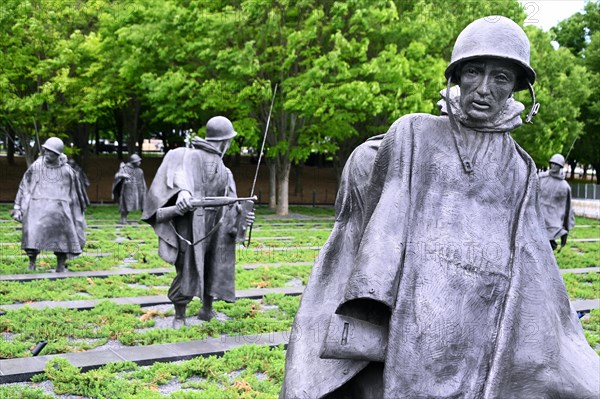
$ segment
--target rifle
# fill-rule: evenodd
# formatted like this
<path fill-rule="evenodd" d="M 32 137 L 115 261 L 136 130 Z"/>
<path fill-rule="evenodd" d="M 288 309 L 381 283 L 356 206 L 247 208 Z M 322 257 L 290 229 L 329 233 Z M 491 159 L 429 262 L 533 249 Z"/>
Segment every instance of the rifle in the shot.
<path fill-rule="evenodd" d="M 243 242 L 245 238 L 245 234 L 247 229 L 247 225 L 245 219 L 248 213 L 247 208 L 251 211 L 257 198 L 256 196 L 239 198 L 235 197 L 206 197 L 198 199 L 190 199 L 191 205 L 195 208 L 211 208 L 231 205 L 240 201 L 242 208 L 240 222 L 236 238 L 236 242 Z M 169 221 L 178 216 L 182 216 L 183 215 L 176 206 L 171 206 L 160 208 L 156 211 L 156 223 L 164 223 Z"/>
<path fill-rule="evenodd" d="M 258 160 L 250 195 L 255 197 L 254 192 L 257 180 L 262 157 L 263 155 L 264 149 L 269 127 L 271 117 L 276 94 L 278 86 L 278 84 L 275 84 L 274 90 L 266 125 Z M 244 247 L 249 247 L 250 245 L 252 233 L 253 224 L 251 224 L 249 229 L 247 242 L 241 241 Z M 252 208 L 246 211 L 255 211 L 252 203 Z"/>

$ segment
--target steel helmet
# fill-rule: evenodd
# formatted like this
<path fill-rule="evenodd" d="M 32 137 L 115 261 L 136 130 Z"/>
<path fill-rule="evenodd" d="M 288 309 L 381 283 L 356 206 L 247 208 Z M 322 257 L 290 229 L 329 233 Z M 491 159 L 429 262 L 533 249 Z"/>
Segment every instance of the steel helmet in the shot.
<path fill-rule="evenodd" d="M 221 116 L 215 116 L 208 121 L 206 127 L 206 140 L 211 141 L 221 141 L 233 138 L 237 135 L 230 120 L 228 118 Z"/>
<path fill-rule="evenodd" d="M 141 157 L 137 154 L 135 154 L 135 153 L 131 155 L 129 161 L 131 163 L 138 163 L 142 161 Z"/>
<path fill-rule="evenodd" d="M 559 165 L 562 167 L 564 167 L 565 162 L 565 158 L 560 154 L 555 154 L 550 158 L 549 163 L 554 163 Z"/>
<path fill-rule="evenodd" d="M 492 57 L 511 61 L 521 67 L 525 77 L 516 83 L 515 91 L 525 90 L 529 88 L 528 83 L 533 85 L 536 78 L 535 72 L 530 65 L 530 42 L 522 28 L 510 19 L 502 16 L 489 16 L 474 21 L 461 32 L 456 40 L 452 53 L 451 60 L 445 72 L 446 79 L 452 78 L 453 83 L 457 83 L 456 69 L 462 62 L 472 59 L 483 57 Z"/>
<path fill-rule="evenodd" d="M 42 146 L 45 149 L 60 155 L 61 154 L 63 153 L 64 149 L 64 144 L 62 140 L 57 137 L 49 137 Z"/>

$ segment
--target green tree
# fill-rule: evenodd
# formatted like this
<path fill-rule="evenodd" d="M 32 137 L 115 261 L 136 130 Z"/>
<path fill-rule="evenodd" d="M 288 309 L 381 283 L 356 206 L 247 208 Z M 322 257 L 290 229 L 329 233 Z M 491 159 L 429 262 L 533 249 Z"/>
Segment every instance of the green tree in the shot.
<path fill-rule="evenodd" d="M 559 23 L 552 31 L 554 38 L 562 47 L 571 51 L 578 59 L 579 64 L 587 68 L 590 74 L 589 81 L 589 89 L 591 93 L 587 100 L 581 105 L 581 115 L 580 119 L 583 123 L 582 134 L 575 143 L 568 159 L 573 168 L 577 163 L 585 165 L 590 164 L 595 169 L 597 174 L 600 169 L 600 44 L 600 3 L 594 0 L 589 2 L 584 6 L 585 13 L 577 13 Z M 562 150 L 566 154 L 570 148 L 566 147 Z M 596 183 L 598 183 L 598 175 L 596 175 Z"/>
<path fill-rule="evenodd" d="M 53 72 L 42 69 L 42 63 L 54 54 L 56 43 L 62 33 L 57 31 L 53 18 L 57 15 L 53 4 L 42 1 L 22 2 L 15 0 L 9 0 L 3 4 L 3 11 L 0 15 L 0 79 L 0 114 L 2 114 L 0 121 L 2 128 L 9 137 L 18 138 L 23 146 L 28 164 L 32 163 L 39 149 L 36 134 L 50 133 L 53 129 L 49 125 L 48 110 L 51 100 L 51 96 L 46 85 Z M 65 4 L 57 4 L 59 9 Z"/>
<path fill-rule="evenodd" d="M 0 17 L 0 67 L 1 113 L 0 126 L 8 136 L 18 137 L 24 148 L 28 165 L 34 160 L 39 149 L 37 145 L 49 136 L 61 136 L 66 142 L 66 153 L 73 153 L 69 143 L 74 142 L 74 151 L 87 146 L 88 139 L 87 134 L 89 122 L 94 120 L 97 106 L 95 98 L 89 98 L 89 81 L 84 77 L 91 55 L 88 49 L 81 46 L 83 36 L 94 30 L 97 22 L 96 9 L 89 6 L 92 2 L 74 3 L 67 0 L 50 1 L 31 1 L 23 2 L 11 0 L 3 3 L 3 11 Z"/>
<path fill-rule="evenodd" d="M 590 86 L 591 82 L 591 77 L 586 68 L 580 64 L 574 55 L 565 48 L 554 49 L 551 43 L 551 36 L 537 27 L 529 26 L 525 28 L 531 43 L 531 64 L 536 71 L 537 78 L 534 86 L 537 100 L 541 105 L 539 113 L 534 119 L 532 124 L 527 124 L 516 130 L 513 134 L 518 143 L 530 154 L 539 167 L 547 166 L 549 159 L 553 153 L 566 153 L 571 144 L 581 133 L 583 129 L 583 124 L 580 120 L 582 106 L 591 94 Z M 517 96 L 529 108 L 531 103 L 528 92 L 524 91 Z"/>

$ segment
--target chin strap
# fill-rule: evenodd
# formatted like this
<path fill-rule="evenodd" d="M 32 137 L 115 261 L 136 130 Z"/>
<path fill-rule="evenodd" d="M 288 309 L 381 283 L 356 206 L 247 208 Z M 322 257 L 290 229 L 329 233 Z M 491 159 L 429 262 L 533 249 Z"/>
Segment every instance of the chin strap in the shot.
<path fill-rule="evenodd" d="M 455 146 L 463 167 L 465 173 L 469 174 L 473 173 L 473 164 L 472 160 L 467 153 L 466 145 L 464 143 L 463 136 L 458 123 L 455 119 L 453 111 L 451 106 L 451 102 L 450 98 L 451 94 L 450 87 L 451 89 L 451 77 L 449 77 L 447 82 L 446 95 L 446 104 L 448 116 L 452 130 L 452 135 Z"/>
<path fill-rule="evenodd" d="M 540 107 L 540 103 L 537 103 L 536 100 L 535 93 L 532 85 L 528 81 L 528 87 L 532 100 L 532 105 L 530 110 L 525 120 L 525 123 L 533 123 L 532 121 L 534 116 L 539 112 Z"/>

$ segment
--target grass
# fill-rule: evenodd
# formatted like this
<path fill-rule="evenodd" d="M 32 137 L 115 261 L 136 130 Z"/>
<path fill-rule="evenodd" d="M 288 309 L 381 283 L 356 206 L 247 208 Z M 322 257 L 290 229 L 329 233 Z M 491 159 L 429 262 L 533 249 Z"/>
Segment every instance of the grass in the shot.
<path fill-rule="evenodd" d="M 87 225 L 99 228 L 87 227 L 87 241 L 84 250 L 85 254 L 67 262 L 68 269 L 72 271 L 87 271 L 108 270 L 125 267 L 140 269 L 171 267 L 159 258 L 157 253 L 158 239 L 151 226 L 143 223 L 117 227 L 119 216 L 116 205 L 92 206 L 86 212 Z M 249 248 L 238 248 L 236 259 L 238 264 L 296 262 L 314 262 L 318 251 L 307 247 L 321 247 L 329 236 L 333 221 L 266 218 L 273 212 L 266 209 L 259 209 L 251 244 Z M 8 212 L 1 212 L 8 209 L 7 205 L 0 205 L 0 274 L 21 274 L 51 271 L 56 267 L 56 259 L 52 253 L 42 252 L 38 260 L 38 270 L 34 272 L 27 269 L 28 259 L 20 247 L 21 231 L 15 229 L 21 225 L 10 219 Z M 291 210 L 318 216 L 333 216 L 333 208 L 313 208 L 304 207 Z M 140 217 L 140 212 L 132 212 L 129 219 L 133 220 Z M 277 239 L 283 235 L 287 236 L 286 240 Z M 277 248 L 287 248 L 281 252 Z M 134 262 L 124 261 L 133 258 Z M 288 229 L 283 232 L 282 227 Z"/>
<path fill-rule="evenodd" d="M 44 279 L 25 282 L 9 281 L 0 281 L 0 303 L 4 304 L 25 303 L 44 301 L 61 301 L 160 295 L 165 295 L 175 275 L 175 271 L 162 275 L 156 275 L 145 273 L 132 275 L 112 276 L 105 278 L 94 278 L 78 277 L 56 280 L 48 280 Z M 295 279 L 300 280 L 305 286 L 313 266 L 307 265 L 293 266 L 263 267 L 247 270 L 240 267 L 236 268 L 236 289 L 265 288 L 282 287 Z"/>
<path fill-rule="evenodd" d="M 211 356 L 206 358 L 200 357 L 177 363 L 157 363 L 148 367 L 141 367 L 131 362 L 113 363 L 92 371 L 83 372 L 64 359 L 54 359 L 46 364 L 45 373 L 34 379 L 38 382 L 48 378 L 52 382 L 56 393 L 99 398 L 148 399 L 162 398 L 183 399 L 226 399 L 247 398 L 266 399 L 277 398 L 283 378 L 285 355 L 283 347 L 270 348 L 253 345 L 246 345 L 226 353 L 221 357 Z M 160 392 L 161 387 L 171 382 L 181 383 L 182 390 L 165 395 Z"/>
<path fill-rule="evenodd" d="M 581 322 L 583 327 L 585 336 L 587 340 L 591 347 L 595 349 L 600 356 L 600 309 L 595 309 L 590 312 L 589 316 L 584 318 Z"/>
<path fill-rule="evenodd" d="M 134 346 L 195 340 L 222 335 L 248 335 L 290 329 L 301 298 L 267 294 L 262 300 L 239 300 L 233 304 L 218 301 L 213 305 L 216 311 L 227 316 L 227 320 L 213 320 L 175 330 L 168 328 L 153 328 L 157 321 L 173 315 L 173 310 L 159 312 L 132 305 L 117 305 L 106 300 L 93 309 L 80 311 L 61 308 L 35 309 L 27 307 L 9 312 L 0 318 L 0 357 L 26 357 L 38 341 L 48 340 L 42 355 L 90 350 L 115 340 L 124 345 Z M 129 362 L 109 365 L 97 370 L 82 372 L 61 358 L 48 363 L 44 374 L 33 379 L 38 382 L 47 379 L 53 382 L 56 393 L 101 398 L 258 398 L 274 398 L 278 396 L 282 378 L 285 355 L 283 348 L 266 348 L 246 345 L 227 353 L 223 357 L 198 358 L 187 362 L 159 363 L 149 367 L 141 367 Z M 312 267 L 304 265 L 273 267 L 274 263 L 313 262 L 319 251 L 307 247 L 321 247 L 329 236 L 333 223 L 333 208 L 290 207 L 291 217 L 279 217 L 266 208 L 259 207 L 250 248 L 236 250 L 236 289 L 281 287 L 291 282 L 306 284 Z M 71 271 L 104 270 L 126 267 L 138 269 L 172 267 L 160 259 L 157 253 L 157 238 L 152 228 L 145 223 L 117 226 L 119 214 L 115 205 L 91 206 L 86 213 L 87 225 L 99 227 L 87 229 L 86 251 L 91 253 L 66 262 Z M 103 279 L 72 278 L 52 281 L 0 282 L 0 304 L 46 300 L 65 300 L 165 294 L 175 272 L 160 276 L 147 274 L 111 277 Z M 570 241 L 560 254 L 554 252 L 561 269 L 600 266 L 600 244 L 591 242 L 574 242 L 579 238 L 597 238 L 600 231 L 600 221 L 577 217 L 577 228 L 571 230 Z M 0 273 L 27 273 L 27 259 L 20 249 L 21 233 L 7 211 L 11 205 L 0 205 Z M 563 275 L 570 298 L 599 298 L 600 276 L 595 273 Z M 600 310 L 594 310 L 581 320 L 589 345 L 600 353 Z M 18 398 L 45 399 L 51 397 L 33 386 L 24 387 L 0 385 L 0 398 Z M 49 270 L 55 267 L 55 257 L 51 254 L 40 259 L 40 271 Z M 173 382 L 181 383 L 183 390 L 163 395 L 160 389 Z M 199 309 L 199 301 L 195 300 L 188 306 L 187 315 L 192 318 Z M 244 271 L 243 264 L 263 264 L 258 268 Z M 129 220 L 139 220 L 139 212 L 130 214 Z"/>
<path fill-rule="evenodd" d="M 594 272 L 592 273 L 578 274 L 568 273 L 564 274 L 563 277 L 570 299 L 591 299 L 600 298 L 600 274 Z"/>
<path fill-rule="evenodd" d="M 227 352 L 222 356 L 198 357 L 187 361 L 167 363 L 156 363 L 151 366 L 141 367 L 132 362 L 110 363 L 98 369 L 83 372 L 65 359 L 57 358 L 50 361 L 46 364 L 44 373 L 33 378 L 34 384 L 47 380 L 51 381 L 57 394 L 73 395 L 103 399 L 156 399 L 160 398 L 183 399 L 274 399 L 278 397 L 283 377 L 285 354 L 283 346 L 273 348 L 255 345 L 246 345 Z M 21 399 L 48 399 L 54 397 L 43 393 L 41 389 L 30 386 L 9 385 L 0 387 L 0 398 Z M 179 383 L 182 389 L 169 394 L 162 394 L 161 388 L 173 382 Z"/>
<path fill-rule="evenodd" d="M 592 219 L 579 216 L 576 216 L 575 219 L 576 223 L 575 226 L 587 225 L 600 226 L 600 220 L 596 219 Z"/>
<path fill-rule="evenodd" d="M 579 227 L 577 226 L 569 232 L 569 240 L 576 239 L 596 239 L 600 240 L 600 225 L 592 225 L 588 227 Z"/>
<path fill-rule="evenodd" d="M 138 305 L 118 305 L 108 301 L 102 302 L 93 309 L 80 311 L 62 308 L 52 308 L 39 310 L 27 307 L 9 312 L 0 318 L 0 358 L 31 357 L 30 351 L 37 343 L 44 340 L 49 342 L 40 355 L 86 351 L 105 344 L 110 340 L 116 340 L 126 346 L 135 346 L 198 340 L 227 334 L 231 336 L 248 335 L 289 330 L 299 305 L 300 298 L 278 294 L 268 294 L 261 300 L 242 299 L 232 303 L 218 301 L 214 302 L 214 310 L 227 316 L 227 320 L 216 319 L 176 330 L 169 328 L 152 329 L 157 319 L 174 315 L 172 309 L 163 313 L 142 308 Z M 187 317 L 194 317 L 200 309 L 200 301 L 194 301 L 188 306 Z"/>
<path fill-rule="evenodd" d="M 600 266 L 600 242 L 567 242 L 567 244 L 559 254 L 555 250 L 555 255 L 559 268 L 564 269 L 582 268 L 591 267 L 596 267 Z"/>
<path fill-rule="evenodd" d="M 4 386 L 0 386 L 0 399 L 54 399 L 55 396 L 46 394 L 42 389 L 38 388 L 34 388 L 26 386 L 14 385 L 6 385 Z"/>
<path fill-rule="evenodd" d="M 256 207 L 255 213 L 259 216 L 270 216 L 284 220 L 292 220 L 305 219 L 306 217 L 325 218 L 329 218 L 334 217 L 335 213 L 335 209 L 331 206 L 318 206 L 314 207 L 304 206 L 289 206 L 289 213 L 292 215 L 288 217 L 278 217 L 275 213 L 275 211 L 263 206 Z M 302 219 L 294 216 L 298 214 L 302 215 Z"/>

